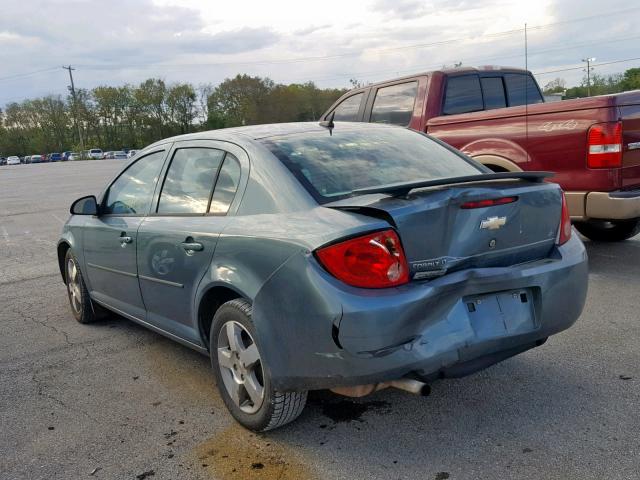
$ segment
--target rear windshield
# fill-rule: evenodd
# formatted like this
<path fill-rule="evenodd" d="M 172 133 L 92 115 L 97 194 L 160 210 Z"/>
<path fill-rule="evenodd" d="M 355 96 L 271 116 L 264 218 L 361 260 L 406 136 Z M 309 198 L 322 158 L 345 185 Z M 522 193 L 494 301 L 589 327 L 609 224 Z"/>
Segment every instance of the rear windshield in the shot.
<path fill-rule="evenodd" d="M 342 129 L 339 122 L 330 136 L 328 131 L 309 132 L 268 138 L 261 140 L 299 180 L 318 202 L 324 203 L 353 195 L 354 190 L 385 185 L 478 174 L 482 171 L 471 163 L 425 135 L 403 128 L 355 129 Z"/>
<path fill-rule="evenodd" d="M 93 149 L 89 151 L 91 152 L 89 153 L 102 153 L 102 150 L 98 149 Z"/>

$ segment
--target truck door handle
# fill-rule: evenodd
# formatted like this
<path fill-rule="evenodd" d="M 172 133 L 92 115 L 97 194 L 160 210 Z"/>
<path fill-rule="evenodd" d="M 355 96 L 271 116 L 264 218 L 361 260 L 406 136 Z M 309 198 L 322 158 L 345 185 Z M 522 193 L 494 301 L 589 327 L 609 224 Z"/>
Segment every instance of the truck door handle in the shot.
<path fill-rule="evenodd" d="M 201 251 L 204 249 L 204 245 L 201 243 L 192 241 L 190 242 L 186 241 L 181 243 L 183 249 L 188 252 L 186 253 L 197 251 Z"/>

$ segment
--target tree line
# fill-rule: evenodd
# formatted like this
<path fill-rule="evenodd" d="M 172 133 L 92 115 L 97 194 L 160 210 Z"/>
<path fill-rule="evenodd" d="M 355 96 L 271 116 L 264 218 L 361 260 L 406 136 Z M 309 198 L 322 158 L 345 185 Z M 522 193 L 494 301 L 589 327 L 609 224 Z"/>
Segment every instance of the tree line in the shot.
<path fill-rule="evenodd" d="M 189 83 L 167 84 L 163 79 L 149 78 L 138 85 L 108 86 L 76 90 L 76 97 L 49 96 L 10 103 L 0 113 L 0 155 L 24 155 L 57 152 L 95 148 L 114 150 L 143 147 L 160 139 L 175 135 L 211 129 L 275 122 L 302 121 L 316 120 L 347 89 L 320 89 L 312 82 L 301 84 L 278 84 L 267 78 L 238 75 L 215 86 L 209 84 L 193 85 Z"/>
<path fill-rule="evenodd" d="M 631 68 L 622 73 L 610 75 L 602 75 L 595 73 L 591 74 L 589 79 L 585 76 L 579 86 L 566 88 L 566 82 L 561 78 L 557 78 L 547 83 L 542 91 L 546 94 L 562 93 L 564 99 L 568 99 L 581 98 L 589 96 L 589 91 L 591 96 L 625 92 L 626 91 L 640 89 L 640 68 Z M 590 88 L 586 85 L 589 80 Z"/>

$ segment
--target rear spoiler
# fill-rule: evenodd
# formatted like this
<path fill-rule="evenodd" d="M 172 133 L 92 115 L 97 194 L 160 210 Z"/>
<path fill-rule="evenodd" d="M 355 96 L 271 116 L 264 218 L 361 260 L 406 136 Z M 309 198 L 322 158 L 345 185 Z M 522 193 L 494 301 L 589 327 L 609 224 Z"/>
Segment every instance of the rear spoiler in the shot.
<path fill-rule="evenodd" d="M 477 182 L 483 182 L 497 180 L 520 180 L 535 183 L 541 183 L 546 179 L 554 176 L 554 172 L 535 171 L 537 172 L 508 172 L 490 173 L 428 180 L 424 180 L 412 182 L 391 184 L 353 190 L 351 193 L 362 195 L 366 194 L 383 193 L 399 197 L 406 196 L 412 189 Z"/>

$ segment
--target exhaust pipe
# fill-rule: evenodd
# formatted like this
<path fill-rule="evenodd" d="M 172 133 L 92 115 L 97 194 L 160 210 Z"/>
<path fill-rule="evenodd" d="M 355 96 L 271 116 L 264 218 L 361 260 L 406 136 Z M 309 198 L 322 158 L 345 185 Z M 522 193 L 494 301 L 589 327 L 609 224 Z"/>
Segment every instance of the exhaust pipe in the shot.
<path fill-rule="evenodd" d="M 331 389 L 332 392 L 341 395 L 351 397 L 362 397 L 383 389 L 391 387 L 405 391 L 414 394 L 422 396 L 428 396 L 431 392 L 431 388 L 428 384 L 412 379 L 403 378 L 401 379 L 375 384 L 371 384 L 343 387 L 336 387 Z"/>
<path fill-rule="evenodd" d="M 431 387 L 427 384 L 423 382 L 417 380 L 411 379 L 400 379 L 393 381 L 389 382 L 391 387 L 406 391 L 417 395 L 424 396 L 428 396 L 431 392 Z"/>

